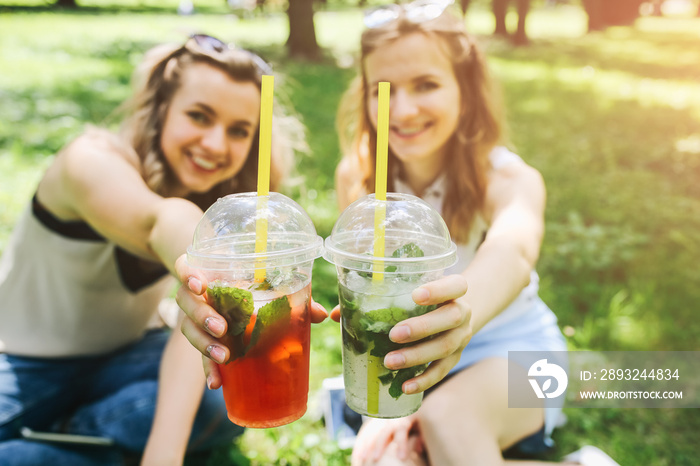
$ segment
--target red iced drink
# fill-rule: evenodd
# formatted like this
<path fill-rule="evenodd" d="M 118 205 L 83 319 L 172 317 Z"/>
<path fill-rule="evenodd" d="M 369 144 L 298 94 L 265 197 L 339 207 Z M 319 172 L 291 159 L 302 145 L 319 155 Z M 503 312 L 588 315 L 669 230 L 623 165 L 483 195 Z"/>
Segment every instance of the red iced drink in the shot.
<path fill-rule="evenodd" d="M 254 312 L 245 328 L 240 341 L 229 345 L 232 351 L 230 363 L 219 365 L 223 380 L 223 392 L 229 419 L 238 425 L 257 428 L 275 427 L 289 423 L 300 418 L 306 412 L 309 381 L 310 319 L 308 307 L 310 291 L 310 282 L 291 295 L 270 299 L 254 299 Z M 266 313 L 264 317 L 258 318 L 259 313 Z M 217 309 L 225 316 L 225 310 Z M 259 293 L 253 292 L 253 298 Z"/>
<path fill-rule="evenodd" d="M 306 212 L 296 202 L 274 191 L 267 196 L 259 196 L 255 193 L 239 193 L 220 198 L 205 213 L 198 225 L 187 253 L 187 264 L 201 273 L 207 280 L 206 296 L 209 303 L 227 322 L 227 333 L 219 339 L 220 344 L 230 349 L 230 356 L 227 363 L 219 366 L 222 377 L 224 397 L 229 419 L 240 426 L 263 428 L 285 425 L 301 417 L 306 411 L 309 383 L 310 323 L 309 307 L 313 261 L 321 255 L 322 241 Z M 263 219 L 265 230 L 257 228 Z"/>

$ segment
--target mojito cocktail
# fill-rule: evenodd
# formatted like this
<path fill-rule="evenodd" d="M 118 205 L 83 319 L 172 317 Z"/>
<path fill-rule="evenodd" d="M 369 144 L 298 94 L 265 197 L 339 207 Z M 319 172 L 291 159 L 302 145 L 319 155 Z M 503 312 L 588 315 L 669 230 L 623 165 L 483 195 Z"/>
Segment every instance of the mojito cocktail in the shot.
<path fill-rule="evenodd" d="M 378 296 L 372 292 L 373 284 L 371 278 L 365 278 L 365 292 L 350 289 L 343 285 L 339 286 L 343 350 L 343 365 L 345 385 L 346 401 L 349 407 L 358 413 L 381 418 L 392 418 L 405 416 L 414 412 L 420 407 L 423 394 L 404 394 L 401 387 L 404 382 L 422 373 L 428 365 L 420 365 L 393 371 L 386 368 L 383 363 L 385 355 L 406 345 L 391 342 L 388 334 L 392 327 L 402 320 L 432 311 L 436 306 L 421 306 L 414 303 L 410 295 L 416 285 L 409 283 L 395 285 L 392 295 Z M 362 279 L 359 275 L 348 280 L 357 284 Z"/>
<path fill-rule="evenodd" d="M 223 381 L 223 392 L 229 419 L 238 425 L 259 428 L 266 428 L 284 425 L 300 418 L 306 412 L 309 381 L 310 319 L 308 306 L 311 289 L 310 280 L 300 281 L 290 287 L 297 290 L 288 295 L 279 296 L 274 290 L 266 291 L 257 283 L 229 285 L 220 282 L 211 284 L 207 291 L 209 303 L 228 321 L 228 332 L 222 340 L 232 350 L 229 362 L 219 366 Z"/>
<path fill-rule="evenodd" d="M 349 407 L 360 414 L 382 418 L 395 418 L 409 415 L 420 408 L 423 393 L 407 395 L 402 392 L 402 383 L 421 374 L 428 366 L 422 365 L 396 370 L 388 370 L 383 363 L 386 354 L 403 347 L 389 339 L 389 331 L 400 321 L 432 311 L 437 306 L 419 306 L 412 300 L 412 292 L 421 285 L 440 278 L 446 269 L 456 263 L 456 246 L 451 240 L 448 228 L 438 212 L 423 200 L 409 194 L 387 193 L 386 200 L 377 200 L 373 194 L 363 197 L 346 208 L 336 222 L 330 236 L 325 241 L 324 257 L 335 265 L 338 278 L 343 348 L 343 366 L 346 401 Z"/>
<path fill-rule="evenodd" d="M 228 362 L 219 366 L 225 403 L 230 420 L 242 426 L 264 428 L 287 424 L 301 417 L 306 410 L 309 384 L 309 358 L 310 320 L 309 309 L 313 260 L 321 255 L 322 243 L 308 214 L 294 200 L 273 191 L 267 196 L 259 196 L 255 193 L 239 193 L 220 198 L 206 211 L 197 228 L 187 254 L 188 265 L 200 271 L 207 280 L 206 296 L 209 304 L 227 321 L 227 333 L 218 340 L 231 351 Z M 262 219 L 266 229 L 259 229 Z"/>

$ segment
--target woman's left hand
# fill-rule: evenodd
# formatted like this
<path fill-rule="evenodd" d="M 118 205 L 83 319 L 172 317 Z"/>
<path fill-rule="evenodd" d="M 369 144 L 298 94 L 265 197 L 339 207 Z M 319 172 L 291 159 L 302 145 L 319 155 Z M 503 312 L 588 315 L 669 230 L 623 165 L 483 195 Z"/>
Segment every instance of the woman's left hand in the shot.
<path fill-rule="evenodd" d="M 471 324 L 471 309 L 464 297 L 468 287 L 465 276 L 460 275 L 448 275 L 438 280 L 422 285 L 413 291 L 412 298 L 419 305 L 440 305 L 434 311 L 402 321 L 392 328 L 389 334 L 390 339 L 397 343 L 407 343 L 420 342 L 408 347 L 388 353 L 383 361 L 387 369 L 396 370 L 422 364 L 431 363 L 428 369 L 421 375 L 405 382 L 402 386 L 404 393 L 411 394 L 424 391 L 442 380 L 460 359 L 461 353 L 473 335 Z M 331 318 L 337 322 L 340 318 L 339 308 L 335 307 L 331 313 Z"/>

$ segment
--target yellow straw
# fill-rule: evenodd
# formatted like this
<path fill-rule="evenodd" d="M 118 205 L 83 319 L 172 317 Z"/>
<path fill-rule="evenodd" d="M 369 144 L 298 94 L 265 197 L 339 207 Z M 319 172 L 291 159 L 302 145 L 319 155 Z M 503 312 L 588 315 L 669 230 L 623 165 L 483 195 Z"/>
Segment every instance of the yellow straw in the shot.
<path fill-rule="evenodd" d="M 384 274 L 384 263 L 383 259 L 385 252 L 385 230 L 387 181 L 389 109 L 390 97 L 390 82 L 380 82 L 378 88 L 377 149 L 375 179 L 375 198 L 379 201 L 375 207 L 374 230 L 374 246 L 373 279 L 375 283 L 383 282 Z M 379 374 L 384 365 L 380 358 L 369 355 L 375 343 L 370 343 L 367 359 L 367 411 L 371 416 L 379 413 L 379 395 L 380 385 Z"/>
<path fill-rule="evenodd" d="M 255 252 L 258 256 L 256 261 L 255 282 L 263 282 L 266 277 L 265 262 L 262 256 L 267 250 L 267 235 L 268 231 L 267 204 L 269 196 L 270 172 L 271 144 L 274 76 L 264 75 L 262 79 L 260 116 L 259 147 L 258 174 L 257 189 L 258 199 L 256 215 L 256 231 Z"/>
<path fill-rule="evenodd" d="M 378 86 L 378 109 L 377 132 L 377 145 L 375 185 L 375 199 L 386 202 L 387 178 L 388 150 L 388 129 L 390 93 L 390 82 L 380 82 Z M 376 258 L 383 258 L 385 254 L 385 227 L 384 222 L 386 215 L 386 207 L 385 203 L 378 203 L 375 209 L 374 230 L 374 246 L 373 281 L 383 281 L 384 261 Z"/>

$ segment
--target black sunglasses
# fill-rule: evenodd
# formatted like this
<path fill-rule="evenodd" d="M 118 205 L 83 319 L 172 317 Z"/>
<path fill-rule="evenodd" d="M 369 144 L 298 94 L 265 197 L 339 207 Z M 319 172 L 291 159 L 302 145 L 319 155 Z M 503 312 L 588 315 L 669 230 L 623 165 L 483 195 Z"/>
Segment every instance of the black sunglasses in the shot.
<path fill-rule="evenodd" d="M 238 48 L 232 44 L 230 45 L 225 43 L 219 39 L 205 34 L 193 34 L 186 43 L 185 48 L 190 42 L 194 42 L 201 51 L 211 54 L 216 53 L 223 53 L 229 50 L 237 49 L 249 55 L 252 60 L 263 75 L 272 75 L 273 73 L 272 69 L 268 63 L 259 56 L 247 50 Z"/>

